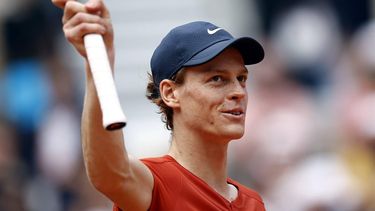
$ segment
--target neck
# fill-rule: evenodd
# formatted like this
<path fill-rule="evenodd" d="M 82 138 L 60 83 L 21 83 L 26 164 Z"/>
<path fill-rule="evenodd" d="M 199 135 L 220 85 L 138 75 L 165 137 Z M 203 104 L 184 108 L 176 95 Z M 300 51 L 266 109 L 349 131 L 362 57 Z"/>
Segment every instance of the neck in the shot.
<path fill-rule="evenodd" d="M 210 186 L 222 195 L 226 195 L 228 191 L 227 176 L 227 150 L 229 141 L 215 140 L 212 138 L 203 137 L 193 133 L 194 132 L 189 133 L 189 130 L 182 130 L 187 132 L 177 131 L 175 129 L 172 139 L 172 143 L 168 154 L 175 158 L 178 163 L 191 172 L 206 182 Z"/>

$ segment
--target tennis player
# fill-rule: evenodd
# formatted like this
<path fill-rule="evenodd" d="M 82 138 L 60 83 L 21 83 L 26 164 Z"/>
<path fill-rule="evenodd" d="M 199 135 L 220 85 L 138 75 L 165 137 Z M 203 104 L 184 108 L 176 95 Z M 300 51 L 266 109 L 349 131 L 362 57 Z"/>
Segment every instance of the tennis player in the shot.
<path fill-rule="evenodd" d="M 251 37 L 234 38 L 224 29 L 207 22 L 198 21 L 179 26 L 170 31 L 155 50 L 151 59 L 151 69 L 152 73 L 147 89 L 147 97 L 159 106 L 167 127 L 171 131 L 172 141 L 168 154 L 161 157 L 139 160 L 130 156 L 127 152 L 124 145 L 123 131 L 106 131 L 102 125 L 100 109 L 91 73 L 88 65 L 86 65 L 86 90 L 82 122 L 82 141 L 85 163 L 90 181 L 96 188 L 114 202 L 114 210 L 161 210 L 165 211 L 180 210 L 200 210 L 204 211 L 233 210 L 264 211 L 264 204 L 258 193 L 229 178 L 227 174 L 227 152 L 229 141 L 243 137 L 247 100 L 246 81 L 249 74 L 245 65 L 259 63 L 264 57 L 263 47 Z M 87 61 L 82 38 L 86 33 L 97 33 L 103 35 L 112 67 L 115 59 L 113 33 L 109 12 L 102 0 L 90 0 L 84 4 L 71 0 L 53 0 L 54 3 L 64 9 L 63 28 L 66 37 L 77 50 Z"/>

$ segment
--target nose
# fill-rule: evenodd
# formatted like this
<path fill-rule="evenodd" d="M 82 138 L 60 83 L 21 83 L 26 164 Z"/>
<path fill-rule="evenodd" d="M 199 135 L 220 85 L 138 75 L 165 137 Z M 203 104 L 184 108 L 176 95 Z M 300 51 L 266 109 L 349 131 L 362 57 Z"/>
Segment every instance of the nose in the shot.
<path fill-rule="evenodd" d="M 230 91 L 228 97 L 231 100 L 239 100 L 244 99 L 247 95 L 247 93 L 246 86 L 242 85 L 238 80 L 234 80 L 236 81 L 232 82 L 231 90 Z"/>

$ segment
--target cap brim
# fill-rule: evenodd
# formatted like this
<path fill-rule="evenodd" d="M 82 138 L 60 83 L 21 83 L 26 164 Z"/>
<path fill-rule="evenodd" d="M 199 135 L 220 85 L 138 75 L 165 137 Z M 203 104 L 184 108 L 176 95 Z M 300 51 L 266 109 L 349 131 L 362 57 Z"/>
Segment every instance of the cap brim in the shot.
<path fill-rule="evenodd" d="M 202 64 L 207 62 L 213 59 L 228 47 L 233 47 L 239 50 L 244 60 L 245 65 L 256 64 L 263 60 L 264 56 L 264 51 L 262 46 L 255 40 L 249 37 L 244 37 L 236 39 L 231 39 L 223 41 L 216 43 L 201 51 L 195 55 L 182 66 L 192 66 Z"/>

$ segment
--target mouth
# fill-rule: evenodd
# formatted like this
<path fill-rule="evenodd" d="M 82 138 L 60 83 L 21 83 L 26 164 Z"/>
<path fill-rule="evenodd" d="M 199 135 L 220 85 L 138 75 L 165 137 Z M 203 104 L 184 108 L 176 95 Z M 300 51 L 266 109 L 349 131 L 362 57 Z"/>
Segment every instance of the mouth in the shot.
<path fill-rule="evenodd" d="M 239 117 L 244 115 L 244 111 L 241 109 L 233 109 L 235 110 L 230 110 L 222 112 L 225 114 L 228 114 L 233 116 L 236 117 L 238 116 Z"/>
<path fill-rule="evenodd" d="M 239 116 L 243 114 L 243 112 L 237 111 L 235 112 L 224 112 L 224 113 L 236 116 Z"/>

